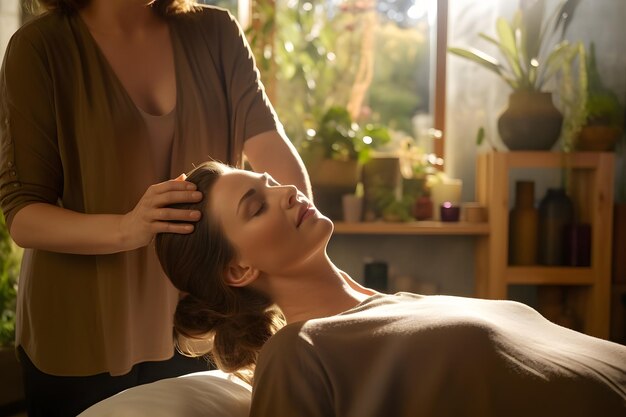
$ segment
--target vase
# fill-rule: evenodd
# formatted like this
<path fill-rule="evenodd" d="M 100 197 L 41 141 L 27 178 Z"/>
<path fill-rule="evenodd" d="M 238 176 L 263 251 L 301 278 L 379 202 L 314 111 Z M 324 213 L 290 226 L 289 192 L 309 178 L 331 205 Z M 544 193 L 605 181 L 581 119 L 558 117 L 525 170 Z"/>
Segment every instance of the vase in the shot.
<path fill-rule="evenodd" d="M 567 226 L 573 222 L 573 203 L 562 188 L 549 188 L 546 194 L 539 204 L 539 249 L 538 258 L 540 264 L 544 265 L 555 266 L 566 265 L 564 245 L 564 235 Z"/>
<path fill-rule="evenodd" d="M 554 105 L 552 101 L 552 94 L 544 92 L 514 92 L 509 97 L 509 103 L 507 108 L 498 119 L 498 130 L 502 141 L 510 151 L 522 150 L 550 150 L 559 138 L 563 119 L 562 115 Z"/>
<path fill-rule="evenodd" d="M 538 243 L 538 211 L 534 205 L 534 182 L 530 181 L 516 181 L 515 203 L 510 213 L 509 222 L 509 265 L 533 265 L 537 264 Z"/>
<path fill-rule="evenodd" d="M 380 261 L 367 260 L 364 266 L 364 285 L 368 288 L 385 293 L 388 291 L 388 267 L 387 263 Z"/>

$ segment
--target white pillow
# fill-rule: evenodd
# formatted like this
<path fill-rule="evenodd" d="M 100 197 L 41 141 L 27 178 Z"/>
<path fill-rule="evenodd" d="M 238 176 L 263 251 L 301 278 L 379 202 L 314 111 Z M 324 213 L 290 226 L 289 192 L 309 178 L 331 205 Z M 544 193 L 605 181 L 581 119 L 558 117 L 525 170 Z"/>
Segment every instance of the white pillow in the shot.
<path fill-rule="evenodd" d="M 207 371 L 185 375 L 181 377 L 166 379 L 128 389 L 98 403 L 85 410 L 79 417 L 167 417 L 175 416 L 188 417 L 247 417 L 250 409 L 251 389 L 249 385 L 235 377 L 220 371 Z"/>

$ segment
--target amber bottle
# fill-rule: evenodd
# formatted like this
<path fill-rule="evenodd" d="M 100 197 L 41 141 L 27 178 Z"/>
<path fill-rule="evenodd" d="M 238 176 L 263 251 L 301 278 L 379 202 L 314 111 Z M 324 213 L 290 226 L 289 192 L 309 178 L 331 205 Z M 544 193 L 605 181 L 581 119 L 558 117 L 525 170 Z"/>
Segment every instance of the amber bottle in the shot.
<path fill-rule="evenodd" d="M 517 181 L 516 186 L 514 207 L 511 209 L 509 220 L 509 265 L 533 265 L 537 264 L 538 245 L 538 211 L 534 205 L 534 182 L 530 181 Z"/>

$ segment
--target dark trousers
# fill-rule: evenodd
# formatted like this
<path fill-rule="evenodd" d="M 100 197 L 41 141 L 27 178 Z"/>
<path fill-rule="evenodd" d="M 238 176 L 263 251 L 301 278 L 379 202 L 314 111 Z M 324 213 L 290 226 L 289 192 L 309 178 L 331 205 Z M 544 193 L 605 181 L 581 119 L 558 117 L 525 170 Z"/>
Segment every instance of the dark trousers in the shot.
<path fill-rule="evenodd" d="M 188 358 L 176 352 L 172 358 L 166 361 L 146 362 L 136 364 L 129 373 L 121 376 L 111 376 L 108 372 L 91 376 L 67 377 L 51 375 L 41 372 L 34 365 L 20 346 L 18 349 L 24 380 L 27 411 L 29 417 L 57 417 L 75 416 L 94 404 L 119 392 L 132 387 L 156 381 L 162 379 L 174 377 L 194 372 L 205 371 L 212 369 L 205 359 L 198 358 Z"/>

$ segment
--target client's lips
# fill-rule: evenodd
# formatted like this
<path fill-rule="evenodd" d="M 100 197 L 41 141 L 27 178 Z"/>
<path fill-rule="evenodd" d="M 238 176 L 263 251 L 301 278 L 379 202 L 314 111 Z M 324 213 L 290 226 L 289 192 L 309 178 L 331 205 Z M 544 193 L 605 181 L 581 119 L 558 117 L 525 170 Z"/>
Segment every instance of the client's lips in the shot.
<path fill-rule="evenodd" d="M 303 204 L 302 205 L 299 210 L 296 225 L 296 227 L 299 227 L 304 220 L 306 218 L 313 214 L 314 210 L 313 206 L 309 203 L 308 202 Z"/>

